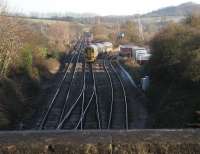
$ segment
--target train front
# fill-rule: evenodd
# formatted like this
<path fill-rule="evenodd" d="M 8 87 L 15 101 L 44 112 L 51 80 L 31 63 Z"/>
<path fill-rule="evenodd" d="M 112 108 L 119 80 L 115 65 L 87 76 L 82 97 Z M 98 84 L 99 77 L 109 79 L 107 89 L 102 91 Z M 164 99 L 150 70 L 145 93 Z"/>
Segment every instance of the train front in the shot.
<path fill-rule="evenodd" d="M 91 63 L 96 61 L 94 60 L 96 60 L 98 55 L 98 51 L 97 46 L 93 45 L 88 45 L 85 49 L 85 58 L 86 62 Z"/>

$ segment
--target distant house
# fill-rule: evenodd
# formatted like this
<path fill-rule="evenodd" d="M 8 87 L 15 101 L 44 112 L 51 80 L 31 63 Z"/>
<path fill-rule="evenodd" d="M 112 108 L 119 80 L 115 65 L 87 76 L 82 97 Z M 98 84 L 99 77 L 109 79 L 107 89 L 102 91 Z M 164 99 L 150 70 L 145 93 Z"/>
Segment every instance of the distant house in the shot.
<path fill-rule="evenodd" d="M 135 46 L 131 45 L 120 45 L 119 50 L 120 50 L 119 53 L 120 56 L 125 57 L 131 58 L 133 53 L 133 50 Z"/>

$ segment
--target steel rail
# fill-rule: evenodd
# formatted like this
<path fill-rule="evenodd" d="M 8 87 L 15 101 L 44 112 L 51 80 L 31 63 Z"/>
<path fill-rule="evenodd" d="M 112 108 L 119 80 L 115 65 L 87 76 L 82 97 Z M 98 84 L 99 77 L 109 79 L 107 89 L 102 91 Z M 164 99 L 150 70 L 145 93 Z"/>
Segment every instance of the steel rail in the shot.
<path fill-rule="evenodd" d="M 74 71 L 72 72 L 72 76 L 69 87 L 67 91 L 67 93 L 64 105 L 62 110 L 61 115 L 59 119 L 59 122 L 60 124 L 63 118 L 66 110 L 66 108 L 68 102 L 71 91 L 72 85 L 74 81 L 76 70 L 77 72 L 77 64 L 79 60 L 81 52 L 81 49 L 78 50 L 80 50 L 77 57 L 75 64 L 73 64 L 74 66 Z M 72 68 L 73 70 L 73 67 Z"/>
<path fill-rule="evenodd" d="M 87 113 L 90 106 L 91 105 L 94 98 L 95 97 L 97 96 L 95 84 L 96 84 L 95 81 L 94 75 L 92 71 L 93 85 L 92 91 L 93 89 L 93 91 L 89 100 L 88 103 L 83 111 L 81 116 L 75 128 L 73 129 L 77 130 L 80 125 L 80 124 L 83 125 L 83 124 L 82 123 L 83 123 L 83 119 L 85 118 L 86 113 Z M 99 129 L 101 129 L 100 119 L 99 116 L 97 116 L 98 124 Z M 95 99 L 95 104 L 98 105 L 96 104 L 97 98 L 95 98 Z M 96 112 L 98 114 L 96 115 L 100 114 Z M 82 130 L 83 128 L 83 127 L 82 125 Z M 86 92 L 86 89 L 85 90 Z M 85 102 L 84 103 L 85 105 Z"/>
<path fill-rule="evenodd" d="M 111 88 L 111 95 L 110 110 L 109 119 L 107 129 L 111 129 L 110 128 L 112 120 L 113 105 L 114 101 L 114 91 L 112 79 L 110 74 L 106 66 L 106 59 L 104 59 L 103 66 L 106 73 L 108 77 L 110 86 Z"/>
<path fill-rule="evenodd" d="M 95 74 L 94 75 L 92 64 L 91 66 L 91 70 L 94 83 L 94 93 L 95 97 L 96 111 L 97 116 L 96 114 L 97 117 L 98 123 L 98 128 L 101 129 L 101 125 L 100 116 L 99 109 L 98 98 L 96 85 Z"/>
<path fill-rule="evenodd" d="M 70 63 L 74 60 L 75 56 L 75 53 L 70 60 L 70 61 L 67 66 L 65 73 L 62 79 L 58 85 L 59 85 L 53 97 L 49 106 L 48 107 L 47 111 L 43 117 L 39 127 L 39 131 L 40 130 L 44 129 L 45 124 L 47 120 L 48 116 L 54 105 L 56 99 L 61 89 L 61 88 L 63 85 L 64 80 L 65 80 L 68 73 Z"/>
<path fill-rule="evenodd" d="M 57 128 L 58 129 L 62 129 L 64 124 L 68 119 L 77 105 L 79 101 L 81 98 L 81 96 L 83 100 L 84 98 L 85 84 L 85 69 L 84 71 L 83 80 L 83 84 L 82 89 L 78 97 L 75 101 L 71 107 L 62 120 L 59 124 Z M 85 66 L 85 63 L 84 64 Z"/>
<path fill-rule="evenodd" d="M 112 58 L 109 62 L 110 65 L 112 69 L 116 75 L 118 79 L 120 82 L 120 84 L 122 88 L 124 97 L 125 109 L 125 128 L 128 129 L 129 129 L 128 118 L 128 108 L 127 97 L 125 89 L 125 87 L 122 80 L 120 76 L 117 72 L 117 71 L 113 65 L 112 62 Z"/>

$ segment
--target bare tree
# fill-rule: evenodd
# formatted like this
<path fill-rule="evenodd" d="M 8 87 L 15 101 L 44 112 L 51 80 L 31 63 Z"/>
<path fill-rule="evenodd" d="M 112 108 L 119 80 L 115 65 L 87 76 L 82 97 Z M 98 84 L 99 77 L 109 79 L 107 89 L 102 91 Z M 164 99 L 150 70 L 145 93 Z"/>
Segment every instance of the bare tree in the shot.
<path fill-rule="evenodd" d="M 17 58 L 18 54 L 19 51 L 22 46 L 20 35 L 19 36 L 20 30 L 20 25 L 17 20 L 18 19 L 13 18 L 9 18 L 5 16 L 0 16 L 0 54 L 0 76 L 6 76 L 6 75 L 11 64 Z"/>

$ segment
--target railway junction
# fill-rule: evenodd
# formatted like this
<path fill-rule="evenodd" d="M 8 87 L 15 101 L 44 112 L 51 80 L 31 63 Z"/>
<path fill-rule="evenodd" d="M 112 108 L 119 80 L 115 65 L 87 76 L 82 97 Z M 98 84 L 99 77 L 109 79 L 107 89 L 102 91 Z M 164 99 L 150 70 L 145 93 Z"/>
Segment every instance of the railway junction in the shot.
<path fill-rule="evenodd" d="M 79 154 L 99 154 L 104 153 L 112 154 L 114 153 L 119 154 L 123 153 L 138 154 L 190 154 L 198 154 L 200 150 L 200 132 L 197 130 L 153 130 L 148 129 L 148 115 L 145 106 L 148 102 L 144 95 L 135 85 L 127 73 L 114 56 L 108 54 L 104 54 L 93 63 L 87 63 L 85 59 L 84 52 L 85 42 L 80 40 L 77 43 L 74 49 L 66 58 L 66 63 L 59 81 L 55 89 L 52 89 L 52 95 L 49 99 L 47 106 L 33 130 L 23 131 L 0 132 L 0 153 L 4 154 L 9 154 L 13 153 L 20 154 L 37 154 L 41 153 L 56 154 L 68 153 Z"/>
<path fill-rule="evenodd" d="M 147 112 L 145 109 L 145 105 L 147 101 L 144 95 L 130 81 L 119 62 L 112 56 L 105 54 L 92 63 L 87 63 L 84 56 L 84 49 L 85 45 L 84 41 L 78 41 L 76 45 L 75 50 L 71 53 L 66 61 L 66 68 L 58 86 L 54 91 L 54 95 L 50 98 L 48 106 L 38 123 L 39 124 L 38 129 L 43 130 L 52 130 L 56 129 L 73 130 L 109 129 L 113 129 L 124 130 L 140 128 L 146 128 L 147 118 Z"/>

